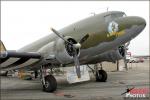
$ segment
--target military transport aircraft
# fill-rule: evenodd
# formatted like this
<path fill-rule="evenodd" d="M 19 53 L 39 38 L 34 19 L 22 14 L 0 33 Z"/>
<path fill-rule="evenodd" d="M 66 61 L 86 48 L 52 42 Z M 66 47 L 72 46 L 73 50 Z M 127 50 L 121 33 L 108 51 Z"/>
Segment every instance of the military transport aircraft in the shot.
<path fill-rule="evenodd" d="M 6 50 L 6 49 L 1 41 L 1 52 L 0 61 L 1 67 L 0 65 L 1 70 L 7 71 L 12 70 L 18 69 L 31 70 L 40 70 L 41 74 L 41 79 L 43 86 L 43 90 L 47 92 L 54 92 L 57 88 L 57 84 L 56 80 L 52 74 L 48 75 L 45 75 L 44 70 L 48 68 L 64 67 L 69 66 L 75 66 L 77 78 L 81 78 L 82 76 L 80 72 L 80 65 L 90 64 L 94 64 L 99 63 L 105 61 L 115 62 L 117 60 L 121 59 L 125 56 L 124 51 L 124 44 L 130 41 L 138 35 L 144 29 L 146 25 L 146 21 L 142 18 L 137 16 L 126 16 L 125 12 L 117 11 L 109 11 L 99 14 L 94 15 L 96 16 L 91 16 L 87 18 L 72 24 L 58 31 L 53 28 L 50 29 L 54 32 L 20 49 L 15 51 L 11 50 Z M 97 81 L 107 81 L 107 73 L 103 69 L 99 70 L 97 68 L 95 76 Z"/>

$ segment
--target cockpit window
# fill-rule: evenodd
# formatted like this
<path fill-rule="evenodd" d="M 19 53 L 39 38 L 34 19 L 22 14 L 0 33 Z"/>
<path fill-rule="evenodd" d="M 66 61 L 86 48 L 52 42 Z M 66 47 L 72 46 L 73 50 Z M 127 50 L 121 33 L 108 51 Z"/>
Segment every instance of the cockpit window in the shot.
<path fill-rule="evenodd" d="M 127 15 L 124 13 L 114 13 L 104 16 L 105 17 L 105 21 L 108 22 L 120 17 L 125 17 Z"/>

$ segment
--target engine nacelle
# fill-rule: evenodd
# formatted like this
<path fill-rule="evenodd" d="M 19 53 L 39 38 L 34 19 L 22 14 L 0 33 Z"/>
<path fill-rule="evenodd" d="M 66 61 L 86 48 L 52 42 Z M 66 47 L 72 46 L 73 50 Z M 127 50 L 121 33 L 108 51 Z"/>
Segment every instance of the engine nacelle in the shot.
<path fill-rule="evenodd" d="M 55 56 L 58 61 L 62 64 L 72 63 L 71 62 L 73 61 L 74 51 L 73 45 L 70 44 L 61 39 L 58 39 L 55 43 Z M 67 36 L 64 38 L 73 44 L 76 44 L 78 42 L 76 40 L 71 37 Z M 80 49 L 76 49 L 77 53 L 78 56 L 79 54 Z"/>
<path fill-rule="evenodd" d="M 102 54 L 101 56 L 101 60 L 105 61 L 114 62 L 117 60 L 118 60 L 122 59 L 125 55 L 125 51 L 124 46 L 122 46 L 118 47 L 116 50 L 112 50 Z"/>
<path fill-rule="evenodd" d="M 93 63 L 97 63 L 105 61 L 112 62 L 116 62 L 114 61 L 122 59 L 125 55 L 125 51 L 124 46 L 121 46 L 117 48 L 117 49 L 109 51 L 106 52 L 96 56 L 95 59 L 94 59 L 91 61 L 89 62 Z"/>
<path fill-rule="evenodd" d="M 63 38 L 67 39 L 66 40 L 70 42 L 70 43 L 65 42 L 65 41 L 60 38 L 58 40 L 51 42 L 47 44 L 41 48 L 40 48 L 38 52 L 40 52 L 44 57 L 45 59 L 46 57 L 46 60 L 56 59 L 57 61 L 55 62 L 59 63 L 58 62 L 62 64 L 67 64 L 72 62 L 73 61 L 73 57 L 75 54 L 74 49 L 72 44 L 76 44 L 77 42 L 76 40 L 71 37 L 67 36 Z M 76 53 L 79 57 L 80 50 L 79 48 L 77 49 L 76 47 Z"/>

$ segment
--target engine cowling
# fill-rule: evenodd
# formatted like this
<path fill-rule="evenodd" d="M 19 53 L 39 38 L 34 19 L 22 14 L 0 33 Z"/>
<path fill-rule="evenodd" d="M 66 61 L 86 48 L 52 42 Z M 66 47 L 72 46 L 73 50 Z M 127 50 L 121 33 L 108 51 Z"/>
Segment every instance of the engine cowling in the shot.
<path fill-rule="evenodd" d="M 102 54 L 100 58 L 101 58 L 101 61 L 105 61 L 114 62 L 117 60 L 118 60 L 122 59 L 125 55 L 125 51 L 124 46 L 119 46 L 116 50 L 112 50 Z"/>
<path fill-rule="evenodd" d="M 125 55 L 125 51 L 124 46 L 119 46 L 117 49 L 111 50 L 98 55 L 94 57 L 95 58 L 87 62 L 93 64 L 105 61 L 112 62 L 114 62 L 114 64 L 116 60 L 118 60 L 122 59 Z"/>
<path fill-rule="evenodd" d="M 61 39 L 58 39 L 55 43 L 55 56 L 58 61 L 62 64 L 72 63 L 71 62 L 73 61 L 74 51 L 73 45 L 70 44 Z M 67 36 L 64 38 L 73 44 L 76 44 L 78 42 L 76 40 L 69 36 Z M 76 48 L 77 55 L 79 56 L 80 51 L 79 47 L 77 50 Z"/>

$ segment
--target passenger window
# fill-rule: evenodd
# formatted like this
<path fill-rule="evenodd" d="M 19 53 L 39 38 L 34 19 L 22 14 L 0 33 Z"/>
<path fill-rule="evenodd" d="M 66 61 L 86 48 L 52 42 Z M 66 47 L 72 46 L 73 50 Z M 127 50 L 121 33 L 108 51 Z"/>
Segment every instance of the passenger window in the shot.
<path fill-rule="evenodd" d="M 109 22 L 112 21 L 111 15 L 107 15 L 106 17 L 105 15 L 105 22 Z"/>

